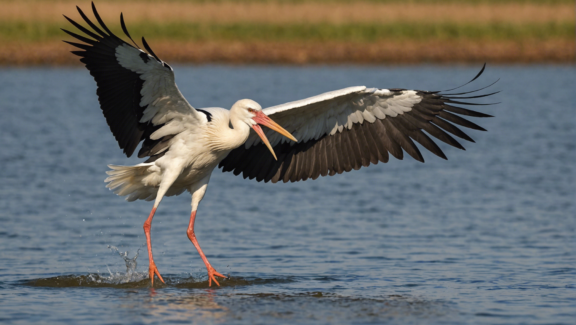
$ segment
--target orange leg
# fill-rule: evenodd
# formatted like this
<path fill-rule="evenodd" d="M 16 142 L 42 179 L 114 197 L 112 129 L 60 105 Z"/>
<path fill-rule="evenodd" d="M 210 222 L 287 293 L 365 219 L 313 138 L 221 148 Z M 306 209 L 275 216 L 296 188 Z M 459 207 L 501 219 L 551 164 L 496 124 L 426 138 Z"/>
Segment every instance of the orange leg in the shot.
<path fill-rule="evenodd" d="M 194 226 L 196 214 L 196 211 L 192 211 L 189 225 L 187 230 L 187 234 L 189 239 L 193 243 L 202 259 L 207 269 L 208 273 L 209 282 L 209 286 L 211 286 L 212 279 L 218 286 L 220 286 L 218 282 L 215 277 L 218 276 L 218 277 L 227 278 L 215 270 L 211 265 L 204 254 L 196 238 L 194 231 Z"/>
<path fill-rule="evenodd" d="M 153 286 L 154 280 L 154 275 L 157 275 L 160 280 L 165 283 L 160 274 L 154 262 L 153 257 L 151 243 L 151 239 L 150 232 L 152 220 L 157 209 L 154 207 L 151 212 L 148 218 L 143 226 L 145 233 L 147 241 L 147 245 L 149 258 L 149 276 L 151 281 L 151 285 Z"/>

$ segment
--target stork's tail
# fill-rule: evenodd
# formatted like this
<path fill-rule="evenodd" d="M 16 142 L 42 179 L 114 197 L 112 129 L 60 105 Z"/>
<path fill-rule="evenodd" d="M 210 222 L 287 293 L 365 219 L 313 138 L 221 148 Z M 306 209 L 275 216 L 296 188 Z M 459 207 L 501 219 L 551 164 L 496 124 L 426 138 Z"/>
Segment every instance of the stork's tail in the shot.
<path fill-rule="evenodd" d="M 116 194 L 120 196 L 126 196 L 127 201 L 143 200 L 150 201 L 156 198 L 158 188 L 153 179 L 154 174 L 149 170 L 153 163 L 143 163 L 133 166 L 129 166 L 107 165 L 111 170 L 106 172 L 109 176 L 105 179 L 106 187 L 112 190 Z"/>

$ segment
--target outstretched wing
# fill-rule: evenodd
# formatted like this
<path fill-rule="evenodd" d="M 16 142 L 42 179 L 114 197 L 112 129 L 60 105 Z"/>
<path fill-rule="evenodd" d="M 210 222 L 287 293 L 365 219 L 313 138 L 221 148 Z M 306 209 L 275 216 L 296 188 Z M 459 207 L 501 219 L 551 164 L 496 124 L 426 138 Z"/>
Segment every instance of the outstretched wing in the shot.
<path fill-rule="evenodd" d="M 418 161 L 425 162 L 414 140 L 424 147 L 441 158 L 447 159 L 443 152 L 426 133 L 452 146 L 464 150 L 463 146 L 450 135 L 451 134 L 468 141 L 475 142 L 455 125 L 486 131 L 481 127 L 459 116 L 490 117 L 486 114 L 454 105 L 485 105 L 461 101 L 461 99 L 471 99 L 489 96 L 495 93 L 471 96 L 458 96 L 475 92 L 444 94 L 439 92 L 398 89 L 379 89 L 360 86 L 330 92 L 309 98 L 264 109 L 265 113 L 299 140 L 297 144 L 268 129 L 266 134 L 278 158 L 277 162 L 256 134 L 251 134 L 245 145 L 233 150 L 219 165 L 225 171 L 231 171 L 236 175 L 242 173 L 244 178 L 276 182 L 292 182 L 341 173 L 389 160 L 389 154 L 403 160 L 403 150 Z M 482 74 L 484 67 L 480 72 L 471 82 Z"/>
<path fill-rule="evenodd" d="M 142 41 L 148 53 L 125 42 L 110 31 L 100 17 L 93 3 L 91 8 L 100 26 L 96 25 L 77 7 L 79 13 L 92 30 L 82 26 L 66 16 L 63 16 L 85 35 L 80 35 L 63 29 L 63 31 L 86 44 L 64 41 L 82 50 L 71 52 L 81 57 L 80 61 L 84 63 L 97 83 L 97 93 L 101 108 L 108 124 L 120 147 L 129 158 L 140 143 L 144 139 L 144 143 L 138 154 L 140 158 L 150 156 L 148 162 L 159 158 L 169 147 L 171 138 L 191 125 L 206 122 L 207 117 L 194 109 L 185 99 L 176 85 L 172 68 L 156 56 L 143 37 Z M 126 35 L 132 40 L 126 28 L 121 13 L 121 25 Z"/>

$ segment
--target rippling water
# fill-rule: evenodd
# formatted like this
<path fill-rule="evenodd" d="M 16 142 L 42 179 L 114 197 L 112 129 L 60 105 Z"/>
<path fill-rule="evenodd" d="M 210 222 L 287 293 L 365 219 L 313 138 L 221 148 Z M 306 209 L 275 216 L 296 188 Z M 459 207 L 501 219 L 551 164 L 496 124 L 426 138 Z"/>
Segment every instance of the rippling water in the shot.
<path fill-rule="evenodd" d="M 157 212 L 152 230 L 155 260 L 167 283 L 152 290 L 146 277 L 147 261 L 143 223 L 152 205 L 148 202 L 127 203 L 104 188 L 106 164 L 135 164 L 139 160 L 124 158 L 101 115 L 95 94 L 95 83 L 84 69 L 59 69 L 41 68 L 0 70 L 0 162 L 0 322 L 5 323 L 208 323 L 268 324 L 273 323 L 540 323 L 571 324 L 576 318 L 576 227 L 574 163 L 576 159 L 575 66 L 490 66 L 475 86 L 484 85 L 501 78 L 493 88 L 503 92 L 494 98 L 502 104 L 481 108 L 496 118 L 473 120 L 490 131 L 469 133 L 478 143 L 465 143 L 467 152 L 441 145 L 450 160 L 445 161 L 423 151 L 426 163 L 393 160 L 346 174 L 293 184 L 263 184 L 215 171 L 196 220 L 197 235 L 207 256 L 218 271 L 231 276 L 217 288 L 208 288 L 204 265 L 186 236 L 190 205 L 189 194 L 165 199 Z M 177 66 L 177 83 L 194 107 L 216 106 L 229 107 L 239 98 L 250 98 L 268 106 L 354 85 L 442 90 L 470 80 L 480 67 L 415 66 L 411 67 L 289 67 Z M 137 270 L 128 279 L 123 258 L 107 246 L 115 246 L 132 258 L 140 248 Z"/>

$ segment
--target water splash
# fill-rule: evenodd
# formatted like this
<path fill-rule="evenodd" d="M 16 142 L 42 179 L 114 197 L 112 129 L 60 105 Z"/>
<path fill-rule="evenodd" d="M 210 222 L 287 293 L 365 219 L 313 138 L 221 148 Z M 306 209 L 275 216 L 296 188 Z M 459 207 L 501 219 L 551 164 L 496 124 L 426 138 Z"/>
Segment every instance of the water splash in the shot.
<path fill-rule="evenodd" d="M 132 274 L 136 271 L 137 265 L 137 261 L 136 261 L 139 255 L 140 249 L 137 250 L 136 254 L 133 258 L 129 258 L 128 253 L 129 255 L 129 251 L 124 252 L 120 252 L 118 248 L 114 246 L 110 245 L 109 244 L 108 248 L 117 253 L 122 257 L 126 265 L 126 273 L 128 274 Z"/>
<path fill-rule="evenodd" d="M 148 276 L 144 273 L 139 273 L 136 271 L 137 265 L 137 259 L 139 255 L 140 249 L 138 249 L 134 257 L 130 258 L 129 255 L 129 251 L 121 252 L 116 246 L 110 245 L 107 247 L 112 251 L 117 253 L 124 260 L 126 268 L 126 273 L 116 272 L 112 272 L 108 267 L 108 271 L 110 275 L 109 277 L 105 277 L 101 275 L 98 280 L 104 280 L 117 283 L 126 283 L 131 282 L 140 281 Z"/>

